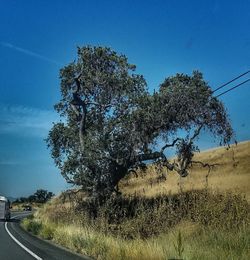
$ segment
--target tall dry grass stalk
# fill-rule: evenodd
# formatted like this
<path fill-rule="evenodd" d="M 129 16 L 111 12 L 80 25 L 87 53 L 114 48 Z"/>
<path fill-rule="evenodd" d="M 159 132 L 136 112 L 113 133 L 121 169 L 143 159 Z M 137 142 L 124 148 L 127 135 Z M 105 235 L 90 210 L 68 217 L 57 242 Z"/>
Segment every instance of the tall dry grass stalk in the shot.
<path fill-rule="evenodd" d="M 249 142 L 234 147 L 234 161 L 232 165 L 232 150 L 219 149 L 196 155 L 196 159 L 221 164 L 211 170 L 209 178 L 204 180 L 207 170 L 196 166 L 192 170 L 190 175 L 182 184 L 176 175 L 167 174 L 167 182 L 163 182 L 153 166 L 145 177 L 142 172 L 139 178 L 129 178 L 120 185 L 127 196 L 109 198 L 105 205 L 95 206 L 95 215 L 86 206 L 87 201 L 81 194 L 67 199 L 63 196 L 59 196 L 37 211 L 34 216 L 24 220 L 22 224 L 25 229 L 44 238 L 49 239 L 76 252 L 88 255 L 98 259 L 173 259 L 177 258 L 190 259 L 250 259 L 249 193 L 246 188 L 250 173 L 249 166 Z"/>

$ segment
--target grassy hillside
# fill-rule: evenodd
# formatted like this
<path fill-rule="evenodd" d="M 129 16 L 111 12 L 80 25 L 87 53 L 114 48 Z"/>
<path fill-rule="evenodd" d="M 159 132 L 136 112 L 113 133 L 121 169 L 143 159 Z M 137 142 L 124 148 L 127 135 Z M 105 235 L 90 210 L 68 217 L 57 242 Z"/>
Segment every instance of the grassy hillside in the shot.
<path fill-rule="evenodd" d="M 195 154 L 194 160 L 210 164 L 215 166 L 211 168 L 209 175 L 207 167 L 203 167 L 199 164 L 194 164 L 190 171 L 190 174 L 185 178 L 180 178 L 176 173 L 165 170 L 163 173 L 167 179 L 162 178 L 162 172 L 158 173 L 154 166 L 149 167 L 146 173 L 140 172 L 137 178 L 132 175 L 125 180 L 122 181 L 120 185 L 121 190 L 126 194 L 132 194 L 136 193 L 145 196 L 153 197 L 159 194 L 175 194 L 180 192 L 180 190 L 184 191 L 202 189 L 206 187 L 211 190 L 224 191 L 230 191 L 237 193 L 245 194 L 249 202 L 250 199 L 250 191 L 249 187 L 250 181 L 250 141 L 240 143 L 237 145 L 232 145 L 230 149 L 226 149 L 225 147 L 217 148 Z"/>
<path fill-rule="evenodd" d="M 140 172 L 137 178 L 132 175 L 121 182 L 120 187 L 125 194 L 121 197 L 110 198 L 105 205 L 95 206 L 95 217 L 89 213 L 85 203 L 84 195 L 79 193 L 75 196 L 69 192 L 54 199 L 36 212 L 34 216 L 24 220 L 22 224 L 25 229 L 43 238 L 51 240 L 74 251 L 91 256 L 97 259 L 214 259 L 250 259 L 249 192 L 248 188 L 250 173 L 250 142 L 245 142 L 234 146 L 229 150 L 221 148 L 211 150 L 195 155 L 195 160 L 217 165 L 208 173 L 208 169 L 195 164 L 187 178 L 180 179 L 176 173 L 168 172 L 157 172 L 156 168 L 152 166 L 144 173 Z M 166 181 L 162 176 L 166 175 Z"/>

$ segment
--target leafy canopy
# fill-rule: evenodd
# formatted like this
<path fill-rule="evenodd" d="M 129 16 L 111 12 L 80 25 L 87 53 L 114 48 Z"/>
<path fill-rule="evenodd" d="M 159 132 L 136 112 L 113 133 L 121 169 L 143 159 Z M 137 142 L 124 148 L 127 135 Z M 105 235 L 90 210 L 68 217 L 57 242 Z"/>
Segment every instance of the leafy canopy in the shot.
<path fill-rule="evenodd" d="M 190 76 L 184 74 L 180 74 L 167 78 L 153 94 L 148 93 L 146 81 L 143 76 L 135 73 L 135 65 L 129 64 L 126 56 L 118 54 L 109 48 L 88 46 L 78 49 L 78 60 L 66 66 L 60 71 L 61 87 L 61 101 L 54 107 L 63 119 L 59 122 L 54 124 L 48 135 L 47 142 L 56 165 L 60 169 L 61 173 L 68 182 L 80 186 L 93 195 L 104 196 L 117 190 L 119 181 L 131 171 L 141 168 L 145 168 L 148 162 L 155 162 L 159 165 L 175 171 L 183 177 L 187 176 L 188 170 L 192 163 L 193 153 L 199 149 L 194 142 L 203 129 L 211 132 L 214 136 L 219 138 L 222 144 L 228 143 L 232 137 L 232 130 L 224 106 L 217 98 L 213 97 L 211 89 L 203 79 L 202 74 L 196 71 Z M 171 163 L 166 156 L 166 150 L 171 147 L 176 149 L 177 161 Z M 182 129 L 187 135 L 178 135 Z"/>

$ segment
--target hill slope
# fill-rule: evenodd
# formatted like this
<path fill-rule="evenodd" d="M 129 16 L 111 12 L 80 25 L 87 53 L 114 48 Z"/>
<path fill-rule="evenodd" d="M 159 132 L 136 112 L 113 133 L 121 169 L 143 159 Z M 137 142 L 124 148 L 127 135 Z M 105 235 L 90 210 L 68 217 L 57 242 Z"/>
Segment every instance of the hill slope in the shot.
<path fill-rule="evenodd" d="M 166 181 L 161 181 L 163 172 L 156 173 L 156 168 L 151 166 L 146 173 L 139 173 L 139 177 L 130 176 L 119 185 L 125 194 L 137 193 L 142 196 L 122 196 L 112 197 L 105 203 L 100 205 L 83 203 L 87 194 L 79 193 L 73 197 L 72 190 L 55 198 L 36 211 L 33 217 L 24 220 L 21 226 L 34 234 L 46 239 L 50 239 L 54 242 L 77 252 L 99 259 L 132 259 L 136 260 L 149 259 L 250 259 L 249 252 L 250 237 L 249 220 L 249 203 L 240 196 L 232 194 L 224 194 L 224 190 L 246 194 L 250 200 L 248 188 L 250 177 L 250 142 L 244 142 L 228 150 L 221 148 L 210 150 L 195 155 L 195 160 L 216 165 L 211 171 L 207 179 L 208 169 L 196 164 L 187 178 L 180 179 L 176 173 L 168 172 Z M 156 196 L 158 193 L 177 193 L 173 196 Z M 212 190 L 217 190 L 220 192 L 208 192 L 202 188 L 207 187 Z M 180 188 L 186 192 L 179 194 Z"/>
<path fill-rule="evenodd" d="M 249 188 L 250 178 L 250 141 L 239 143 L 237 146 L 233 144 L 229 150 L 224 147 L 216 148 L 195 154 L 194 160 L 204 162 L 202 163 L 214 164 L 209 173 L 207 167 L 203 167 L 199 164 L 194 164 L 190 171 L 190 174 L 185 178 L 180 178 L 176 173 L 165 170 L 159 174 L 154 166 L 150 166 L 146 173 L 139 172 L 138 177 L 130 176 L 125 180 L 122 181 L 120 185 L 121 190 L 126 194 L 131 194 L 135 193 L 144 196 L 152 197 L 161 193 L 177 193 L 181 190 L 185 191 L 193 189 L 202 189 L 206 187 L 213 190 L 230 191 L 237 193 L 245 194 L 249 202 L 250 200 L 250 192 Z"/>

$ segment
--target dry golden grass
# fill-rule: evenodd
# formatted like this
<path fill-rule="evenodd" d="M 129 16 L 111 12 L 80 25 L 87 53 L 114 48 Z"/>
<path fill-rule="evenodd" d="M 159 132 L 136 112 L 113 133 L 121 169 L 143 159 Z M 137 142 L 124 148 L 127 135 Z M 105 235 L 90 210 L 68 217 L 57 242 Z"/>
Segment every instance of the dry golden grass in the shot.
<path fill-rule="evenodd" d="M 107 260 L 113 259 L 122 260 L 141 260 L 147 259 L 151 260 L 182 259 L 240 259 L 244 260 L 249 259 L 249 229 L 243 227 L 242 229 L 229 231 L 220 231 L 209 228 L 205 228 L 198 224 L 187 222 L 182 222 L 167 233 L 145 240 L 140 239 L 128 240 L 95 231 L 90 228 L 75 224 L 63 225 L 57 225 L 50 221 L 44 224 L 36 220 L 25 219 L 22 224 L 23 227 L 34 234 L 39 234 L 42 238 L 51 239 L 56 243 L 68 248 L 75 252 L 93 257 L 94 259 Z M 179 256 L 176 247 L 177 243 L 183 250 L 182 257 Z M 178 244 L 178 234 L 181 234 L 182 242 Z"/>
<path fill-rule="evenodd" d="M 22 226 L 27 230 L 43 238 L 51 240 L 76 252 L 88 255 L 96 259 L 120 259 L 124 260 L 129 259 L 163 259 L 250 259 L 249 204 L 239 196 L 235 196 L 234 193 L 245 194 L 249 202 L 250 192 L 248 188 L 250 177 L 250 142 L 245 142 L 232 147 L 231 149 L 219 148 L 196 154 L 194 160 L 212 164 L 220 164 L 211 170 L 207 179 L 208 169 L 196 165 L 192 168 L 189 177 L 180 179 L 176 173 L 167 172 L 167 180 L 160 182 L 159 177 L 162 173 L 157 173 L 155 166 L 150 166 L 146 174 L 140 173 L 138 178 L 131 176 L 121 182 L 120 187 L 125 194 L 137 194 L 142 204 L 134 204 L 140 214 L 138 216 L 116 225 L 118 234 L 112 233 L 109 228 L 107 219 L 109 211 L 104 211 L 103 218 L 100 217 L 93 221 L 80 212 L 75 211 L 76 200 L 86 196 L 76 190 L 72 193 L 65 193 L 52 200 L 37 211 L 34 215 L 22 222 Z M 157 204 L 153 207 L 145 207 L 141 209 L 143 202 L 153 200 L 157 201 L 157 195 L 161 194 L 166 199 L 163 194 L 178 194 L 171 197 L 185 197 L 185 193 L 179 194 L 180 190 L 187 191 L 189 200 L 179 199 L 180 204 L 179 208 L 174 204 L 174 211 L 165 203 Z M 150 226 L 155 233 L 158 226 L 162 227 L 158 233 L 147 238 L 142 239 L 138 232 L 151 231 Z M 115 216 L 119 211 L 119 203 L 115 204 L 110 203 L 108 209 L 114 209 Z M 122 234 L 131 233 L 139 234 L 131 239 L 125 239 Z M 168 221 L 176 224 L 166 229 Z M 178 216 L 182 216 L 179 221 L 173 222 Z M 209 194 L 204 188 L 210 189 Z M 131 200 L 138 197 L 130 196 Z M 158 225 L 163 222 L 163 226 Z"/>
<path fill-rule="evenodd" d="M 202 189 L 207 188 L 212 190 L 227 191 L 231 191 L 235 193 L 245 194 L 248 201 L 250 201 L 250 191 L 249 187 L 250 181 L 250 141 L 240 143 L 237 145 L 232 145 L 230 149 L 226 149 L 226 147 L 217 148 L 198 153 L 194 157 L 194 161 L 200 161 L 211 164 L 219 164 L 210 169 L 211 170 L 207 179 L 206 177 L 208 173 L 208 168 L 204 168 L 200 165 L 196 164 L 191 168 L 190 173 L 186 178 L 180 178 L 177 173 L 164 170 L 167 177 L 166 181 L 161 181 L 160 176 L 154 166 L 149 167 L 146 173 L 139 173 L 139 177 L 130 176 L 130 177 L 120 183 L 120 187 L 123 193 L 128 194 L 133 194 L 135 193 L 144 196 L 153 197 L 159 194 L 164 194 L 169 193 L 174 194 L 179 193 L 181 188 L 184 191 Z"/>

